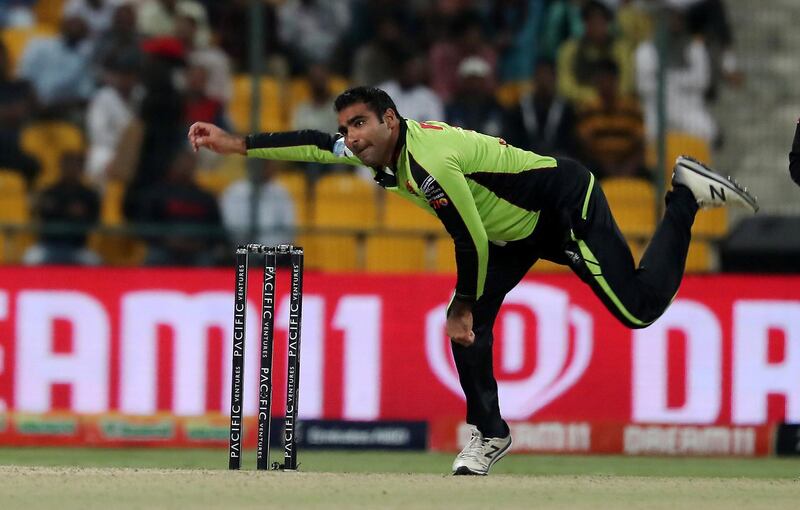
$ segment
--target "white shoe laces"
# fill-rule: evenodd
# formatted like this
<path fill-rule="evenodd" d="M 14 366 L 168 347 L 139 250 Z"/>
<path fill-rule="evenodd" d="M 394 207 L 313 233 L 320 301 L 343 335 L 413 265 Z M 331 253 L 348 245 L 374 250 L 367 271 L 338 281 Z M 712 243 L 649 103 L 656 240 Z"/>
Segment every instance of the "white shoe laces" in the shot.
<path fill-rule="evenodd" d="M 476 429 L 473 429 L 471 438 L 459 456 L 463 459 L 469 459 L 480 462 L 484 462 L 482 451 L 484 447 L 491 439 L 489 438 L 484 438 L 480 432 Z"/>

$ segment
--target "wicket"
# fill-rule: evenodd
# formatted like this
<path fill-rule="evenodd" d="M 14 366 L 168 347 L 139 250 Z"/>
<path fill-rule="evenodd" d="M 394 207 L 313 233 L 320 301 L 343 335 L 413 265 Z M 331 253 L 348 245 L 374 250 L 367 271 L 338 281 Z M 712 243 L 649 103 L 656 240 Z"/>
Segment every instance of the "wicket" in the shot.
<path fill-rule="evenodd" d="M 230 422 L 229 469 L 240 470 L 243 438 L 244 364 L 249 255 L 253 253 L 265 254 L 261 318 L 258 425 L 257 430 L 257 470 L 269 469 L 269 445 L 272 398 L 272 373 L 274 338 L 276 268 L 279 256 L 289 255 L 291 263 L 291 279 L 287 357 L 287 384 L 285 422 L 283 438 L 284 463 L 273 462 L 272 469 L 297 470 L 297 455 L 295 430 L 298 410 L 302 300 L 303 267 L 304 253 L 302 248 L 289 245 L 280 245 L 273 247 L 256 244 L 237 247 L 236 256 L 236 287 L 234 305 Z"/>

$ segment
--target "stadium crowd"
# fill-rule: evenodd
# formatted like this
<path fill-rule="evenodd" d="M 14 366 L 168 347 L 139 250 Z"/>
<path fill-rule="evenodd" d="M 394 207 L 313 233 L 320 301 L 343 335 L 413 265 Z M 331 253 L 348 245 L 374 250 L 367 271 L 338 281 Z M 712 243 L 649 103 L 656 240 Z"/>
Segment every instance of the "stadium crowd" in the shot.
<path fill-rule="evenodd" d="M 440 121 L 504 138 L 511 144 L 540 153 L 581 159 L 601 178 L 622 176 L 654 179 L 647 149 L 656 135 L 659 66 L 653 19 L 656 7 L 665 9 L 669 41 L 664 66 L 667 101 L 666 127 L 717 147 L 724 138 L 709 108 L 720 86 L 741 83 L 723 0 L 263 0 L 265 82 L 281 90 L 302 91 L 286 101 L 266 95 L 261 98 L 264 111 L 279 110 L 261 129 L 316 129 L 333 133 L 338 128 L 332 100 L 348 84 L 375 85 L 387 91 L 405 118 Z M 100 223 L 105 195 L 121 187 L 121 214 L 126 225 L 159 225 L 141 234 L 148 246 L 144 264 L 211 265 L 225 259 L 225 247 L 250 235 L 250 199 L 258 187 L 257 238 L 268 244 L 293 240 L 297 223 L 291 196 L 276 178 L 282 166 L 269 161 L 224 188 L 204 186 L 224 163 L 206 153 L 191 154 L 185 138 L 188 125 L 205 120 L 239 132 L 249 127 L 249 0 L 11 0 L 0 5 L 0 174 L 16 174 L 24 181 L 31 217 L 63 228 L 45 229 L 24 255 L 25 263 L 99 263 L 102 259 L 88 247 L 86 229 Z M 36 125 L 73 126 L 86 142 L 57 151 L 57 160 L 34 149 L 25 131 Z M 315 178 L 334 169 L 309 166 L 303 170 Z M 44 136 L 44 153 L 59 144 Z M 22 43 L 13 34 L 27 34 Z"/>

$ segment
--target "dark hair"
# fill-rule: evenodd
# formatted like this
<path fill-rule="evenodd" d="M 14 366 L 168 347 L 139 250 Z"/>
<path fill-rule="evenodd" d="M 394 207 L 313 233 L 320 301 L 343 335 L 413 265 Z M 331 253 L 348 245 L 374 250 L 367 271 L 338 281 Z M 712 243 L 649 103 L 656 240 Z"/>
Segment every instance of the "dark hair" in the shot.
<path fill-rule="evenodd" d="M 614 17 L 613 11 L 604 3 L 598 0 L 590 0 L 584 4 L 581 10 L 581 18 L 584 22 L 591 16 L 598 13 L 605 17 L 605 19 L 609 22 L 613 21 Z"/>
<path fill-rule="evenodd" d="M 378 88 L 374 87 L 359 86 L 347 90 L 342 93 L 335 99 L 334 106 L 336 113 L 354 104 L 362 103 L 375 113 L 381 123 L 383 115 L 390 107 L 399 117 L 400 115 L 394 102 L 386 92 Z"/>

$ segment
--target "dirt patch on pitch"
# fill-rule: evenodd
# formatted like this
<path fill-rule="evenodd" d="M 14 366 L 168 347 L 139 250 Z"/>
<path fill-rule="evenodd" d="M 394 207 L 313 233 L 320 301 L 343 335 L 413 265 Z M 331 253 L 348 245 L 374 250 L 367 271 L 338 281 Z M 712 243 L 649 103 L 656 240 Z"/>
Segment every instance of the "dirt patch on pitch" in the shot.
<path fill-rule="evenodd" d="M 259 472 L 251 471 L 232 472 L 224 471 L 26 467 L 0 466 L 0 494 L 3 509 L 35 510 L 41 508 L 81 509 L 176 508 L 271 508 L 288 507 L 296 509 L 430 509 L 545 508 L 549 509 L 616 508 L 698 508 L 727 510 L 733 508 L 795 509 L 800 495 L 800 480 L 780 480 L 657 478 L 578 476 L 537 477 L 508 475 L 473 478 L 418 474 L 360 474 Z"/>

